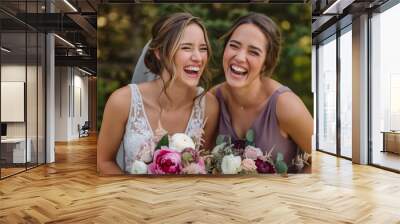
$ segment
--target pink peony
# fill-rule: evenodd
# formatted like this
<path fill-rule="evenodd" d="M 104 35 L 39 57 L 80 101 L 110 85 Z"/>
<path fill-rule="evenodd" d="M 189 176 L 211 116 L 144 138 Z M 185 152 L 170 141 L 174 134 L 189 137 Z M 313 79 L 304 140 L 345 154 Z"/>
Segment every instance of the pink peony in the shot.
<path fill-rule="evenodd" d="M 244 159 L 241 164 L 242 170 L 249 172 L 255 171 L 257 170 L 257 166 L 255 164 L 254 160 L 250 159 Z"/>
<path fill-rule="evenodd" d="M 244 153 L 244 158 L 250 159 L 253 160 L 257 160 L 258 157 L 263 156 L 263 154 L 261 150 L 260 149 L 249 145 L 249 146 L 246 147 Z"/>
<path fill-rule="evenodd" d="M 164 147 L 163 147 L 159 150 L 158 150 L 154 153 L 153 162 L 148 166 L 148 170 L 150 174 L 178 174 L 180 173 L 182 168 L 181 165 L 181 157 L 180 153 L 179 153 L 174 150 Z"/>
<path fill-rule="evenodd" d="M 206 174 L 204 161 L 203 158 L 200 158 L 198 161 L 198 163 L 191 163 L 182 169 L 182 173 L 185 174 Z"/>

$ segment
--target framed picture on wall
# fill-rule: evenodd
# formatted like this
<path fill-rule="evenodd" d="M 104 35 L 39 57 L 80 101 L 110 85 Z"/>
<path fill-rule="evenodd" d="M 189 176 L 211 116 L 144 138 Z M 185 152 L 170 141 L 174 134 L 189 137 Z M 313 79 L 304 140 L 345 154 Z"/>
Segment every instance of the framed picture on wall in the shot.
<path fill-rule="evenodd" d="M 25 89 L 25 82 L 10 82 L 2 81 L 1 84 L 1 122 L 24 122 L 24 111 Z"/>
<path fill-rule="evenodd" d="M 153 175 L 202 174 L 216 175 L 237 174 L 270 174 L 309 173 L 311 165 L 311 140 L 313 125 L 311 114 L 312 109 L 311 74 L 311 9 L 309 4 L 192 4 L 104 4 L 99 7 L 98 18 L 98 122 L 101 126 L 98 141 L 97 165 L 100 174 L 149 174 Z M 290 107 L 295 104 L 300 108 L 296 121 L 303 121 L 301 129 L 293 131 L 296 124 L 292 123 L 284 130 L 278 124 L 275 112 L 276 103 L 281 94 L 288 98 L 281 111 L 291 112 Z M 235 101 L 231 97 L 244 97 Z M 242 105 L 234 104 L 241 101 Z M 145 81 L 139 83 L 134 80 Z"/>

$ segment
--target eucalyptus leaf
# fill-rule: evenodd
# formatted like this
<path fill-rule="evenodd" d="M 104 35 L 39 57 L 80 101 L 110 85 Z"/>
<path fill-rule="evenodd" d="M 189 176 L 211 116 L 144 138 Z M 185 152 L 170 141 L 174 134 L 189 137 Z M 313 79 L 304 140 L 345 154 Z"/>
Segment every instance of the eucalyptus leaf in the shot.
<path fill-rule="evenodd" d="M 255 147 L 255 143 L 253 142 L 246 141 L 246 146 L 251 146 Z"/>
<path fill-rule="evenodd" d="M 284 161 L 277 161 L 275 165 L 276 169 L 278 174 L 286 174 L 288 169 L 288 167 Z"/>
<path fill-rule="evenodd" d="M 169 144 L 168 134 L 167 134 L 163 136 L 158 143 L 156 147 L 156 150 L 161 149 L 162 146 L 167 146 L 168 148 Z"/>
<path fill-rule="evenodd" d="M 191 153 L 186 152 L 182 154 L 182 159 L 183 161 L 192 162 L 193 161 L 193 157 Z"/>
<path fill-rule="evenodd" d="M 219 145 L 225 142 L 225 137 L 227 136 L 223 135 L 220 135 L 222 134 L 218 135 L 216 141 L 216 145 Z"/>
<path fill-rule="evenodd" d="M 277 156 L 275 166 L 278 174 L 286 174 L 288 170 L 288 166 L 287 165 L 284 161 L 284 156 L 283 154 L 279 152 L 278 154 L 277 152 Z"/>
<path fill-rule="evenodd" d="M 284 157 L 282 153 L 277 153 L 277 157 L 276 161 L 283 161 L 284 159 Z"/>
<path fill-rule="evenodd" d="M 254 142 L 254 134 L 255 136 L 254 131 L 253 129 L 249 129 L 246 133 L 246 140 L 251 143 Z"/>

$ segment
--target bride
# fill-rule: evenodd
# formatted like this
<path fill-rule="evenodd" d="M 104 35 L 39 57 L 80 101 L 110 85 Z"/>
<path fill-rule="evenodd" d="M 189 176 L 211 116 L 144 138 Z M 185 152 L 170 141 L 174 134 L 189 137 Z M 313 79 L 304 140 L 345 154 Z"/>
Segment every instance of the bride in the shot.
<path fill-rule="evenodd" d="M 145 65 L 157 78 L 151 81 L 140 84 L 131 84 L 115 91 L 108 100 L 104 110 L 102 126 L 100 130 L 97 148 L 98 152 L 97 157 L 98 170 L 100 174 L 121 174 L 125 172 L 130 172 L 135 157 L 141 147 L 150 142 L 155 143 L 163 134 L 184 133 L 195 139 L 196 146 L 201 143 L 201 138 L 205 138 L 203 148 L 210 149 L 215 141 L 215 135 L 219 113 L 219 106 L 215 97 L 198 86 L 200 79 L 206 79 L 206 69 L 211 50 L 206 30 L 200 19 L 188 13 L 174 13 L 157 21 L 152 29 L 152 38 L 144 58 Z M 116 155 L 121 144 L 123 151 L 123 164 L 118 165 L 116 161 Z M 204 128 L 204 136 L 199 136 L 199 129 Z"/>

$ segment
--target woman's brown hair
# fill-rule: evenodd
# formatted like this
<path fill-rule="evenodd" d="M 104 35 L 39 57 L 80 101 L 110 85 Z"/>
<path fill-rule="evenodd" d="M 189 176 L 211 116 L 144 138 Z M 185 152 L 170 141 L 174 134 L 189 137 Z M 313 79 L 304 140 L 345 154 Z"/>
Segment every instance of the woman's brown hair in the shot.
<path fill-rule="evenodd" d="M 152 28 L 152 39 L 149 45 L 149 49 L 145 56 L 144 62 L 151 72 L 162 78 L 160 73 L 165 69 L 171 76 L 169 80 L 162 80 L 164 84 L 163 91 L 166 95 L 166 90 L 175 78 L 176 71 L 174 61 L 174 57 L 177 51 L 185 28 L 192 23 L 196 24 L 203 30 L 205 42 L 206 42 L 208 55 L 203 75 L 201 76 L 200 80 L 206 84 L 206 89 L 208 89 L 208 84 L 210 79 L 207 65 L 211 55 L 211 47 L 205 27 L 197 16 L 195 17 L 189 13 L 174 13 L 158 20 Z M 159 57 L 157 57 L 156 52 L 158 52 Z"/>
<path fill-rule="evenodd" d="M 221 39 L 225 40 L 224 45 L 224 50 L 233 33 L 240 25 L 247 24 L 252 24 L 258 27 L 265 36 L 267 40 L 266 52 L 266 58 L 264 62 L 264 68 L 262 69 L 262 73 L 267 76 L 271 76 L 278 62 L 280 53 L 281 45 L 281 34 L 279 29 L 275 22 L 267 16 L 259 13 L 252 12 L 248 14 L 239 18 L 231 27 L 228 32 L 221 37 Z"/>

